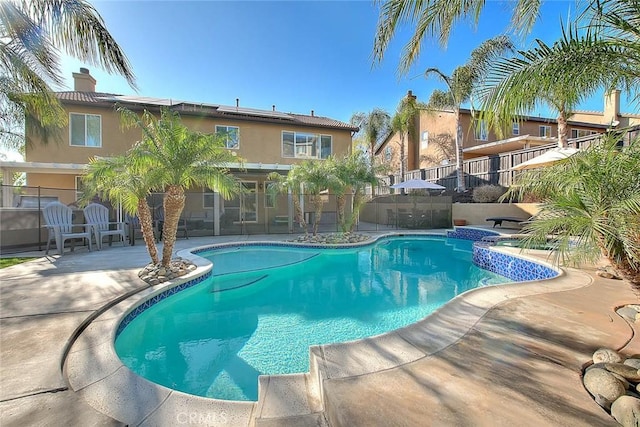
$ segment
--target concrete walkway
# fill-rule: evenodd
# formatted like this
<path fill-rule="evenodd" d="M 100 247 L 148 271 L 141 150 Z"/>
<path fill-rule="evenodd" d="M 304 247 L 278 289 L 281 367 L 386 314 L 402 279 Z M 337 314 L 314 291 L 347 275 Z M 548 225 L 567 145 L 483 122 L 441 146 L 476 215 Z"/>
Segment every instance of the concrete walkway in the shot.
<path fill-rule="evenodd" d="M 460 340 L 430 356 L 408 364 L 376 373 L 337 379 L 327 379 L 324 383 L 326 404 L 324 419 L 332 425 L 356 426 L 473 425 L 617 425 L 590 397 L 581 384 L 580 373 L 596 348 L 603 347 L 618 349 L 628 354 L 640 353 L 640 348 L 632 327 L 615 314 L 615 307 L 639 301 L 623 282 L 582 276 L 585 285 L 578 289 L 517 298 L 500 303 L 487 312 Z M 120 423 L 96 411 L 70 390 L 61 368 L 67 344 L 82 321 L 108 302 L 120 296 L 148 286 L 137 277 L 138 270 L 149 261 L 144 245 L 124 247 L 115 246 L 90 253 L 83 247 L 62 257 L 52 256 L 0 270 L 0 422 L 1 426 L 116 425 Z M 223 238 L 195 238 L 177 241 L 176 249 L 248 238 L 234 236 Z M 251 236 L 254 240 L 283 239 L 276 236 Z M 455 324 L 455 317 L 442 317 Z"/>

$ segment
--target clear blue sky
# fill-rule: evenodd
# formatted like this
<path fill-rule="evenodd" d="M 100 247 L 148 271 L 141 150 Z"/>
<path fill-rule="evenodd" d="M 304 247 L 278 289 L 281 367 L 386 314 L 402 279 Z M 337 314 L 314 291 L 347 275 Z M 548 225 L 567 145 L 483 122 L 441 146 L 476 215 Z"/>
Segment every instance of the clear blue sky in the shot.
<path fill-rule="evenodd" d="M 509 1 L 489 1 L 477 29 L 465 22 L 457 26 L 445 50 L 432 41 L 426 41 L 419 60 L 408 74 L 399 78 L 396 71 L 401 49 L 413 31 L 407 27 L 397 34 L 382 63 L 372 68 L 371 55 L 378 14 L 377 6 L 371 1 L 138 1 L 112 0 L 93 2 L 111 32 L 130 60 L 137 78 L 139 95 L 188 101 L 232 105 L 238 97 L 241 106 L 271 110 L 273 103 L 279 111 L 308 114 L 313 109 L 316 114 L 346 121 L 357 111 L 369 111 L 377 106 L 392 113 L 409 88 L 425 102 L 434 88 L 444 88 L 434 77 L 428 80 L 420 76 L 427 67 L 437 67 L 447 73 L 466 61 L 472 49 L 488 38 L 506 32 L 511 14 Z M 559 37 L 561 17 L 566 19 L 575 2 L 546 0 L 542 16 L 530 38 L 518 42 L 523 49 L 536 37 L 550 43 Z M 71 73 L 86 65 L 97 80 L 97 90 L 128 95 L 135 93 L 122 78 L 109 75 L 95 67 L 65 57 L 63 67 L 67 89 L 72 89 Z M 603 110 L 601 93 L 578 108 L 582 110 Z M 632 112 L 632 105 L 623 105 L 622 111 Z M 535 115 L 550 115 L 545 111 L 534 111 Z"/>

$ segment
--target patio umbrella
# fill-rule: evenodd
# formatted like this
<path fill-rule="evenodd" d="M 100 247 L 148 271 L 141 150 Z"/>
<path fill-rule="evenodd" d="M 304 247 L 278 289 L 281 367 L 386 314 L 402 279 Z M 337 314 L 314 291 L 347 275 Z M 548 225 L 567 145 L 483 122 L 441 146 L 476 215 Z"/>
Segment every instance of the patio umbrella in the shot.
<path fill-rule="evenodd" d="M 390 188 L 397 189 L 420 189 L 441 190 L 446 189 L 446 187 L 420 179 L 411 179 L 406 181 L 400 182 L 390 186 Z"/>
<path fill-rule="evenodd" d="M 521 170 L 538 168 L 550 165 L 558 161 L 563 160 L 577 153 L 579 150 L 575 148 L 554 148 L 534 158 L 519 164 L 511 168 L 511 170 Z"/>

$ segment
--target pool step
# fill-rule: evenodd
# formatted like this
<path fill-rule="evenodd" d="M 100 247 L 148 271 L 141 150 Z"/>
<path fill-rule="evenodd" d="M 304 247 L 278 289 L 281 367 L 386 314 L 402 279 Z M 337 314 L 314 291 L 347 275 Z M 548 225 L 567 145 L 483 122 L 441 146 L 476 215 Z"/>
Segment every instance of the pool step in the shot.
<path fill-rule="evenodd" d="M 255 427 L 280 426 L 327 426 L 323 415 L 319 410 L 317 396 L 319 392 L 312 390 L 316 388 L 311 383 L 309 374 L 287 374 L 279 375 L 259 376 L 258 400 L 256 408 Z"/>

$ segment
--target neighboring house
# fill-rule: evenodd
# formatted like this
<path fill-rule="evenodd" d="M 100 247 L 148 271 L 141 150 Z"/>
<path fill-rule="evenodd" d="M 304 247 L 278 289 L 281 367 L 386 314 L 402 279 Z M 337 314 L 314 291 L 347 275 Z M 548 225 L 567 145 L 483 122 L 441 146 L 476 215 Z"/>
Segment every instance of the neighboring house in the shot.
<path fill-rule="evenodd" d="M 537 117 L 525 117 L 521 122 L 514 122 L 503 138 L 499 138 L 480 120 L 474 120 L 470 109 L 461 109 L 460 116 L 463 138 L 463 146 L 464 160 L 484 156 L 488 156 L 557 142 L 557 123 L 556 119 Z M 456 163 L 455 141 L 455 117 L 453 111 L 444 110 L 432 112 L 422 110 L 415 120 L 415 126 L 412 134 L 405 136 L 405 171 Z M 640 115 L 620 113 L 620 91 L 613 91 L 605 97 L 605 112 L 575 112 L 569 121 L 570 138 L 578 138 L 602 132 L 613 127 L 631 126 L 640 123 Z M 400 136 L 393 132 L 376 147 L 376 156 L 380 161 L 391 165 L 393 173 L 400 171 Z"/>
<path fill-rule="evenodd" d="M 26 135 L 32 142 L 25 150 L 26 163 L 0 162 L 3 173 L 18 171 L 27 173 L 27 186 L 80 190 L 80 177 L 90 158 L 97 156 L 107 157 L 126 152 L 142 135 L 139 129 L 122 130 L 120 116 L 115 108 L 117 104 L 135 111 L 148 110 L 157 114 L 163 106 L 179 113 L 185 125 L 194 130 L 224 135 L 226 147 L 244 161 L 243 168 L 239 164 L 232 168 L 233 173 L 242 180 L 249 194 L 241 201 L 221 201 L 220 210 L 234 221 L 259 222 L 258 207 L 268 205 L 268 201 L 257 198 L 264 188 L 267 175 L 274 170 L 286 174 L 290 167 L 304 159 L 325 159 L 330 155 L 341 155 L 350 153 L 353 135 L 359 128 L 334 119 L 315 115 L 313 111 L 308 115 L 279 112 L 274 105 L 271 111 L 240 107 L 238 99 L 235 106 L 228 106 L 145 97 L 116 95 L 96 91 L 96 82 L 87 69 L 81 68 L 79 73 L 74 73 L 74 91 L 56 93 L 60 102 L 69 115 L 69 125 L 56 141 L 43 144 L 37 134 Z M 209 189 L 195 190 L 203 193 L 198 197 L 188 199 L 185 211 L 194 212 L 212 209 L 215 197 Z M 60 197 L 65 204 L 75 203 L 76 192 L 70 191 Z M 4 206 L 11 206 L 13 197 L 7 193 L 3 199 Z"/>

